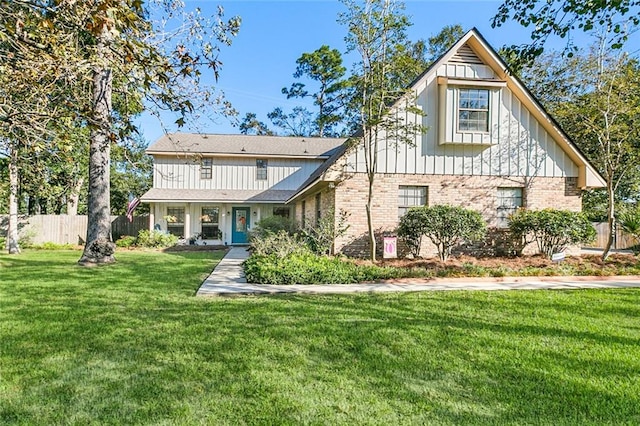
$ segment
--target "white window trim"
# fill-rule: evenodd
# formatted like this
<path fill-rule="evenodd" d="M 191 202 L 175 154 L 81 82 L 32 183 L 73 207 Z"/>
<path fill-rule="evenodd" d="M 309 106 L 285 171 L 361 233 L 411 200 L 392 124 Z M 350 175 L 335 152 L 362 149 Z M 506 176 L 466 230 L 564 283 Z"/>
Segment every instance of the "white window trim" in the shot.
<path fill-rule="evenodd" d="M 491 105 L 492 97 L 492 93 L 488 88 L 476 87 L 457 87 L 455 91 L 456 105 L 455 117 L 456 127 L 456 133 L 479 134 L 490 134 L 492 111 Z M 460 116 L 461 110 L 472 111 L 482 111 L 487 113 L 486 126 L 486 130 L 474 130 L 460 129 Z M 461 100 L 461 90 L 481 90 L 487 92 L 487 108 L 485 109 L 461 108 L 460 104 Z"/>
<path fill-rule="evenodd" d="M 499 107 L 500 91 L 507 86 L 506 81 L 481 79 L 457 79 L 439 76 L 437 80 L 439 90 L 438 125 L 438 139 L 440 145 L 469 145 L 490 146 L 497 143 L 497 135 L 492 134 L 499 124 Z M 488 131 L 459 130 L 459 92 L 461 88 L 489 90 L 489 104 Z M 472 138 L 473 142 L 468 141 L 470 135 L 476 135 L 480 137 Z M 448 105 L 449 101 L 454 105 Z"/>

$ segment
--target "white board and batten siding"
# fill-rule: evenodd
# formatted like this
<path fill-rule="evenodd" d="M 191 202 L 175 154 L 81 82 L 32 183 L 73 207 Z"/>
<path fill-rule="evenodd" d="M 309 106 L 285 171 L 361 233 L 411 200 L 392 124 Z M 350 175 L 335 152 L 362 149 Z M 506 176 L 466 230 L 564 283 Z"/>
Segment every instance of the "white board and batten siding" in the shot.
<path fill-rule="evenodd" d="M 185 158 L 178 159 L 170 157 L 156 156 L 154 160 L 154 188 L 171 189 L 262 190 L 272 189 L 279 190 L 296 190 L 324 160 L 320 159 L 288 159 L 268 158 L 267 173 L 267 179 L 257 179 L 256 158 L 216 157 L 212 157 L 212 179 L 201 179 L 200 163 L 191 159 Z"/>
<path fill-rule="evenodd" d="M 451 84 L 455 89 L 455 80 L 498 80 L 490 66 L 485 65 L 466 46 L 428 77 L 423 84 L 416 86 L 416 103 L 425 114 L 421 120 L 427 129 L 426 133 L 416 135 L 414 146 L 385 139 L 380 142 L 378 153 L 378 172 L 416 174 L 545 177 L 578 177 L 578 167 L 506 85 L 489 87 L 490 93 L 490 127 L 487 133 L 476 134 L 472 132 L 456 134 L 457 100 L 450 85 L 443 90 L 438 78 L 451 79 Z M 365 172 L 364 152 L 361 148 L 351 154 L 347 163 L 347 171 Z M 445 126 L 444 141 L 439 126 Z M 408 120 L 420 119 L 406 114 Z M 444 108 L 446 117 L 439 117 Z M 445 102 L 445 108 L 441 107 L 440 102 Z M 477 87 L 483 87 L 481 81 Z M 446 99 L 442 99 L 444 91 Z"/>

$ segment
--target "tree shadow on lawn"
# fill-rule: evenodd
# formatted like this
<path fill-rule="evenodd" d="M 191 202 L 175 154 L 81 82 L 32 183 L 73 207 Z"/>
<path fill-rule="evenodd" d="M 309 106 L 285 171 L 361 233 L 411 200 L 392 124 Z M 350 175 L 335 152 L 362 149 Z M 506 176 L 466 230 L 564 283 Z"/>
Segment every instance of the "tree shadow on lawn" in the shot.
<path fill-rule="evenodd" d="M 97 422 L 152 423 L 170 419 L 185 421 L 207 418 L 213 422 L 312 422 L 320 419 L 332 423 L 588 423 L 614 423 L 638 420 L 638 365 L 640 342 L 636 336 L 612 336 L 603 331 L 576 329 L 571 320 L 569 298 L 595 303 L 593 297 L 578 293 L 474 294 L 461 293 L 330 296 L 293 295 L 204 300 L 184 295 L 185 283 L 176 288 L 164 283 L 157 298 L 148 297 L 155 287 L 141 291 L 129 283 L 104 287 L 94 283 L 67 288 L 64 295 L 18 296 L 0 311 L 0 338 L 5 348 L 0 363 L 8 381 L 17 373 L 16 394 L 0 404 L 0 420 L 18 417 L 24 422 L 63 422 L 68 418 Z M 629 290 L 606 294 L 611 303 L 630 309 L 635 302 Z M 158 265 L 157 277 L 165 276 L 173 264 Z M 144 281 L 140 286 L 151 286 L 153 279 Z M 600 358 L 599 351 L 610 351 Z"/>

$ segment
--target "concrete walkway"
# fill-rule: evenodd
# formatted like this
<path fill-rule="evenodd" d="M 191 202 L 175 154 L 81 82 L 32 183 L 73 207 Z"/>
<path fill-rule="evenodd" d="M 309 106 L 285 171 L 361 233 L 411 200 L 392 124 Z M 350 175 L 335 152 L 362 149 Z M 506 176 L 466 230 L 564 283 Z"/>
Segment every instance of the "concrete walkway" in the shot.
<path fill-rule="evenodd" d="M 636 288 L 640 288 L 640 277 L 636 276 L 600 277 L 517 277 L 495 278 L 434 279 L 424 283 L 382 283 L 360 284 L 306 285 L 267 285 L 247 283 L 242 267 L 242 262 L 250 255 L 245 247 L 234 247 L 227 254 L 203 283 L 197 292 L 197 296 L 220 296 L 257 294 L 296 293 L 319 294 L 336 294 L 370 292 L 404 292 L 458 290 L 529 290 L 554 289 Z"/>

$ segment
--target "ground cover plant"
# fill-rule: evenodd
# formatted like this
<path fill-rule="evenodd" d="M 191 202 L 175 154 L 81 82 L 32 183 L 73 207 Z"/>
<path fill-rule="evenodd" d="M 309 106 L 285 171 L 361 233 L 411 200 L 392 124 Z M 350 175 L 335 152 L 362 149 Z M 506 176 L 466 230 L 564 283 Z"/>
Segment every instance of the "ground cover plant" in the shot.
<path fill-rule="evenodd" d="M 604 261 L 596 255 L 568 256 L 563 262 L 555 262 L 542 255 L 530 256 L 477 258 L 469 256 L 455 256 L 444 262 L 437 258 L 419 259 L 389 259 L 373 263 L 369 261 L 335 257 L 318 256 L 306 251 L 291 254 L 286 249 L 284 253 L 254 254 L 244 263 L 245 274 L 249 282 L 264 284 L 345 284 L 371 281 L 402 280 L 414 282 L 422 281 L 427 282 L 435 278 L 532 276 L 593 276 L 640 275 L 640 263 L 637 257 L 629 254 L 614 254 Z M 281 244 L 272 247 L 285 248 L 289 246 Z M 290 247 L 301 247 L 292 243 Z"/>
<path fill-rule="evenodd" d="M 509 292 L 450 292 L 316 296 L 297 295 L 206 299 L 194 297 L 194 292 L 220 256 L 215 252 L 116 252 L 117 265 L 87 269 L 76 266 L 77 252 L 27 251 L 21 256 L 0 256 L 0 424 L 363 424 L 522 424 L 585 425 L 640 424 L 640 290 L 535 291 Z"/>

